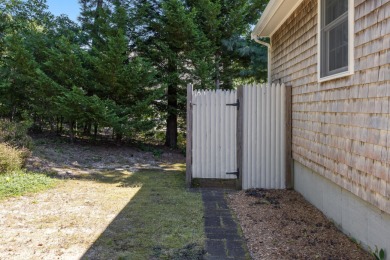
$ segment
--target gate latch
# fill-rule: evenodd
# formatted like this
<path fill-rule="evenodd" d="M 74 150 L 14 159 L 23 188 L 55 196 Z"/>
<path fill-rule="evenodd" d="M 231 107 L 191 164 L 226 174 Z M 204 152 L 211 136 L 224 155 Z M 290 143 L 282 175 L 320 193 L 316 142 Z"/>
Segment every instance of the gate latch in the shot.
<path fill-rule="evenodd" d="M 225 106 L 236 106 L 237 107 L 237 111 L 238 109 L 239 111 L 240 103 L 238 98 L 236 103 L 225 104 L 227 105 Z"/>
<path fill-rule="evenodd" d="M 236 172 L 226 172 L 226 174 L 231 175 L 236 175 L 238 180 L 239 176 L 239 170 L 238 167 Z"/>

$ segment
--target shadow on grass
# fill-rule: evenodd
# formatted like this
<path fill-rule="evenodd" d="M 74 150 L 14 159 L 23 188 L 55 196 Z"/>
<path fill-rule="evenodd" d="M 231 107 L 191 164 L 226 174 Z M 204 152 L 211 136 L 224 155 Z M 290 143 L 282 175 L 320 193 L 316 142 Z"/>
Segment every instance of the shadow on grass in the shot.
<path fill-rule="evenodd" d="M 203 259 L 204 253 L 204 244 L 203 209 L 200 194 L 186 191 L 184 184 L 185 175 L 178 167 L 166 165 L 165 170 L 145 170 L 134 173 L 123 171 L 106 172 L 82 177 L 88 180 L 115 184 L 119 187 L 140 187 L 139 191 L 119 213 L 99 237 L 84 254 L 82 259 Z"/>

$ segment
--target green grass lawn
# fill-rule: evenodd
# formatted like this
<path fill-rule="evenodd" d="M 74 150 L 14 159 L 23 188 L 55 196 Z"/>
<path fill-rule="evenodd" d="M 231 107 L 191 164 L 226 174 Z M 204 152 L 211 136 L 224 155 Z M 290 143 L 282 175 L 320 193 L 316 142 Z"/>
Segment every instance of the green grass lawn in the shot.
<path fill-rule="evenodd" d="M 0 200 L 10 197 L 23 195 L 29 193 L 37 192 L 45 190 L 54 186 L 56 182 L 56 180 L 47 176 L 47 175 L 35 173 L 30 173 L 21 170 L 15 171 L 10 173 L 0 174 Z"/>
<path fill-rule="evenodd" d="M 190 192 L 185 189 L 185 174 L 181 168 L 163 170 L 147 170 L 120 177 L 116 172 L 110 172 L 97 176 L 97 181 L 117 183 L 123 187 L 141 187 L 137 193 L 116 217 L 84 255 L 83 259 L 202 259 L 204 252 L 204 238 L 203 209 L 201 197 L 199 193 Z"/>

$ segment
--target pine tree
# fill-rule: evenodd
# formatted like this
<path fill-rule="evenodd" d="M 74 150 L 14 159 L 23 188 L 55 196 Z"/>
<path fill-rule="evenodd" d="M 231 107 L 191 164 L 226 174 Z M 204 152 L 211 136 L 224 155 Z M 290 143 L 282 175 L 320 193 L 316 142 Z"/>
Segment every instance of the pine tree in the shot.
<path fill-rule="evenodd" d="M 133 26 L 132 36 L 134 37 L 134 44 L 136 48 L 137 55 L 149 58 L 157 70 L 157 78 L 162 86 L 166 88 L 166 108 L 162 110 L 166 112 L 166 136 L 165 145 L 172 147 L 177 147 L 178 125 L 178 115 L 180 111 L 184 111 L 184 103 L 182 98 L 185 94 L 185 87 L 188 82 L 192 81 L 191 77 L 193 72 L 197 72 L 198 80 L 204 85 L 207 79 L 201 69 L 203 65 L 203 71 L 208 64 L 200 53 L 209 48 L 204 48 L 209 43 L 195 23 L 195 12 L 192 12 L 181 0 L 168 0 L 164 1 L 144 0 L 135 3 L 134 12 L 132 16 Z"/>
<path fill-rule="evenodd" d="M 71 135 L 75 135 L 73 126 L 83 124 L 85 134 L 90 133 L 93 124 L 96 136 L 99 127 L 111 127 L 119 140 L 124 136 L 132 137 L 148 131 L 158 124 L 166 126 L 166 146 L 177 147 L 178 130 L 184 121 L 186 85 L 191 82 L 198 88 L 206 89 L 223 88 L 233 88 L 236 83 L 264 79 L 266 50 L 249 40 L 250 25 L 254 23 L 265 4 L 266 0 L 239 0 L 235 1 L 205 0 L 80 0 L 82 10 L 79 25 L 65 16 L 55 17 L 47 12 L 46 0 L 14 0 L 0 3 L 0 115 L 19 120 L 26 117 L 31 118 L 40 126 L 53 128 L 66 122 L 70 125 Z"/>
<path fill-rule="evenodd" d="M 25 112 L 29 112 L 34 106 L 36 99 L 39 94 L 38 90 L 40 85 L 41 75 L 40 67 L 35 55 L 35 49 L 38 47 L 32 42 L 39 43 L 45 32 L 45 26 L 52 17 L 45 10 L 47 7 L 44 1 L 32 0 L 27 1 L 13 1 L 1 6 L 1 16 L 5 18 L 1 22 L 2 32 L 0 54 L 0 88 L 1 98 L 0 102 L 1 106 L 1 114 L 13 120 L 21 119 Z"/>
<path fill-rule="evenodd" d="M 81 17 L 82 25 L 87 36 L 89 47 L 89 53 L 90 57 L 87 63 L 90 69 L 90 81 L 93 87 L 89 89 L 89 94 L 96 94 L 100 99 L 112 101 L 112 108 L 115 113 L 115 115 L 111 121 L 117 140 L 121 140 L 123 136 L 133 136 L 138 132 L 144 132 L 154 127 L 155 117 L 155 110 L 152 104 L 154 100 L 159 98 L 161 91 L 157 88 L 153 88 L 155 80 L 153 67 L 149 65 L 147 61 L 139 57 L 133 57 L 129 44 L 130 40 L 127 35 L 129 25 L 126 7 L 121 1 L 89 1 L 83 0 L 82 3 L 84 8 Z"/>
<path fill-rule="evenodd" d="M 261 12 L 267 4 L 268 0 L 253 0 L 249 1 L 245 0 L 230 1 L 214 0 L 188 0 L 188 5 L 197 10 L 196 21 L 211 43 L 212 57 L 212 70 L 209 70 L 215 83 L 215 88 L 219 88 L 230 89 L 234 87 L 236 80 L 240 81 L 246 78 L 250 80 L 253 79 L 261 80 L 266 78 L 264 69 L 266 50 L 250 40 L 251 25 L 255 24 Z"/>

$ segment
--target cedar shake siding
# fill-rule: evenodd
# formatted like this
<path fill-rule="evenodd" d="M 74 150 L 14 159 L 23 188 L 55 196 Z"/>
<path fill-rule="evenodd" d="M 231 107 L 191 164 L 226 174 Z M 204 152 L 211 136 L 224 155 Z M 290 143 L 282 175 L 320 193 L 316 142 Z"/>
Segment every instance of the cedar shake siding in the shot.
<path fill-rule="evenodd" d="M 317 1 L 304 0 L 301 4 L 272 37 L 272 83 L 283 83 L 292 86 L 293 118 L 292 124 L 293 130 L 293 159 L 382 210 L 390 214 L 390 0 L 365 1 L 355 0 L 354 49 L 354 75 L 324 82 L 318 84 L 317 73 Z"/>

